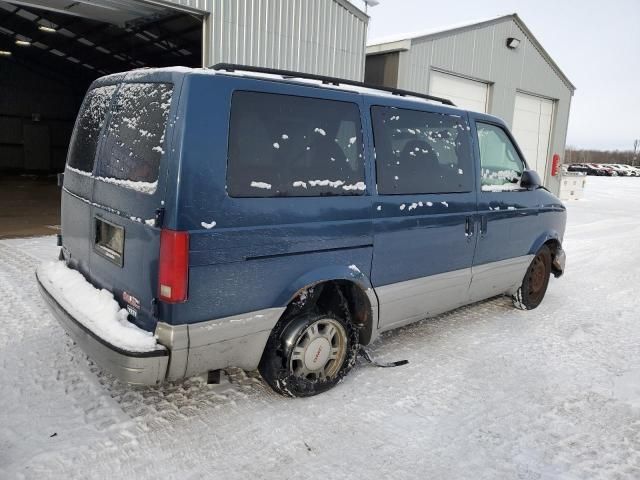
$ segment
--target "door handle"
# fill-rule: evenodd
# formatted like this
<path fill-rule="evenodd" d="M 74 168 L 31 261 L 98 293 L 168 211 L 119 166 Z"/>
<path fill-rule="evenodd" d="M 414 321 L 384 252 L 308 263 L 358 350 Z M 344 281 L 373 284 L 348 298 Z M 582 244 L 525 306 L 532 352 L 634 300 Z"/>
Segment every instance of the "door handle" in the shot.
<path fill-rule="evenodd" d="M 465 219 L 465 236 L 469 238 L 473 236 L 475 228 L 474 223 L 473 217 L 469 216 L 468 215 Z"/>
<path fill-rule="evenodd" d="M 480 232 L 481 236 L 482 236 L 486 235 L 488 226 L 488 220 L 486 215 L 482 215 L 480 219 Z"/>

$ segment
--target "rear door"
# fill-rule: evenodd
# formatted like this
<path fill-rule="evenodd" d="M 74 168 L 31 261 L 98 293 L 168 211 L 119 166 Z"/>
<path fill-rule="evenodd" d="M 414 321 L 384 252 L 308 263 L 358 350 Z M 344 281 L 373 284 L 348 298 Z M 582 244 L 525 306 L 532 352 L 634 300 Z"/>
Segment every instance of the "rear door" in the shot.
<path fill-rule="evenodd" d="M 99 143 L 113 96 L 117 88 L 117 78 L 112 82 L 97 81 L 89 90 L 80 109 L 70 143 L 65 173 L 62 197 L 61 220 L 63 239 L 63 250 L 68 263 L 74 268 L 80 271 L 88 278 L 92 230 L 91 226 L 93 187 L 95 180 L 93 176 L 94 164 Z"/>
<path fill-rule="evenodd" d="M 82 213 L 78 216 L 63 223 L 64 245 L 73 241 L 67 237 L 67 227 L 73 223 L 79 234 L 78 239 L 70 249 L 72 257 L 81 251 L 86 258 L 85 275 L 97 286 L 111 291 L 119 302 L 128 304 L 134 321 L 144 328 L 153 329 L 152 302 L 156 293 L 157 259 L 159 248 L 159 228 L 155 228 L 157 216 L 161 216 L 167 182 L 166 173 L 171 150 L 174 146 L 170 137 L 169 117 L 176 115 L 179 84 L 168 72 L 143 77 L 139 76 L 135 82 L 125 82 L 110 86 L 104 93 L 111 94 L 106 113 L 98 112 L 103 119 L 96 148 L 97 153 L 92 172 L 90 190 L 84 192 Z"/>
<path fill-rule="evenodd" d="M 166 173 L 173 144 L 166 136 L 171 131 L 167 127 L 176 86 L 167 78 L 151 78 L 121 84 L 114 97 L 95 166 L 91 222 L 90 275 L 94 283 L 113 292 L 119 301 L 126 299 L 133 317 L 141 327 L 152 328 L 152 302 L 156 294 L 157 265 L 160 230 L 156 227 L 156 216 L 161 216 L 165 190 L 168 181 Z"/>
<path fill-rule="evenodd" d="M 376 98 L 377 104 L 370 106 L 373 125 L 378 195 L 374 204 L 374 249 L 372 278 L 380 303 L 380 328 L 386 329 L 460 306 L 468 302 L 468 290 L 475 246 L 474 221 L 476 206 L 475 178 L 471 142 L 466 113 L 427 105 L 408 103 L 406 108 L 398 108 L 398 101 L 391 100 L 386 103 Z"/>

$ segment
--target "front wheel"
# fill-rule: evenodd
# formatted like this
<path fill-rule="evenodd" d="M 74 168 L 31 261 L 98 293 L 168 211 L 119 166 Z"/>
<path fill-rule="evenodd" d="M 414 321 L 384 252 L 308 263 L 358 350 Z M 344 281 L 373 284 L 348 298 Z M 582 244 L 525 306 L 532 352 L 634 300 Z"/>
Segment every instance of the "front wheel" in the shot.
<path fill-rule="evenodd" d="M 551 252 L 547 246 L 543 245 L 534 258 L 528 268 L 521 285 L 517 291 L 512 297 L 513 303 L 516 308 L 523 310 L 531 310 L 536 308 L 542 301 L 545 295 L 549 282 L 551 270 Z"/>
<path fill-rule="evenodd" d="M 349 319 L 342 318 L 334 313 L 307 312 L 282 320 L 272 332 L 266 346 L 259 366 L 259 370 L 264 380 L 278 393 L 294 397 L 302 397 L 316 395 L 332 388 L 349 372 L 354 365 L 358 349 L 358 332 Z"/>

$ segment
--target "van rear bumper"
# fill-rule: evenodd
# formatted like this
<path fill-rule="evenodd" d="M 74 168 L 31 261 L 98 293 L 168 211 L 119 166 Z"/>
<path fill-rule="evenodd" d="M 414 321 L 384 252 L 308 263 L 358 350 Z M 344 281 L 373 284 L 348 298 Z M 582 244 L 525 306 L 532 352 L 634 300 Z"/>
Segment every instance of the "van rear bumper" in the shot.
<path fill-rule="evenodd" d="M 166 375 L 169 358 L 169 351 L 165 349 L 146 352 L 133 352 L 124 350 L 109 343 L 84 326 L 71 316 L 55 299 L 38 278 L 38 286 L 43 297 L 47 302 L 55 317 L 69 335 L 91 359 L 95 361 L 98 365 L 124 382 L 143 385 L 154 385 L 163 381 Z"/>

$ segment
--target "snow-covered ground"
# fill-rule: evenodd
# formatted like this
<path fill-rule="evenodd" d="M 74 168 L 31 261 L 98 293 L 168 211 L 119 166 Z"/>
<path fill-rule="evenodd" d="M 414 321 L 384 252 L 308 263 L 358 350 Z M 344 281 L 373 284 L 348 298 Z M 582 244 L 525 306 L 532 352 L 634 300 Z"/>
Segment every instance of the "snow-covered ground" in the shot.
<path fill-rule="evenodd" d="M 374 355 L 383 360 L 409 359 L 409 365 L 385 370 L 361 364 L 336 389 L 310 399 L 287 399 L 271 393 L 255 374 L 233 371 L 225 384 L 212 386 L 198 378 L 157 388 L 132 388 L 100 373 L 70 341 L 45 308 L 34 282 L 33 270 L 40 260 L 55 257 L 54 237 L 0 241 L 0 478 L 302 478 L 531 479 L 640 478 L 640 178 L 589 178 L 584 200 L 569 203 L 569 224 L 565 242 L 569 265 L 565 277 L 552 281 L 544 303 L 531 313 L 514 310 L 506 298 L 496 298 L 386 334 L 371 348 Z"/>

